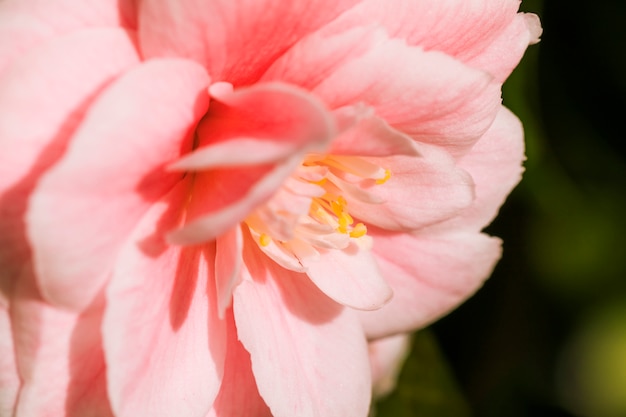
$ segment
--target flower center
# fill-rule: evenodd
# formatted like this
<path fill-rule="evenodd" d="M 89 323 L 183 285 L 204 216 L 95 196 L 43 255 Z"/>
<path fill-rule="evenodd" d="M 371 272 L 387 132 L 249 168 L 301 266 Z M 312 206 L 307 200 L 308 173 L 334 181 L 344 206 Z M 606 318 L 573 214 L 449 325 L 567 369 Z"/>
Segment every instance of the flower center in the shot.
<path fill-rule="evenodd" d="M 368 190 L 372 187 L 383 184 L 392 176 L 390 171 L 360 157 L 351 156 L 310 154 L 270 201 L 250 214 L 245 221 L 260 248 L 272 258 L 284 266 L 293 269 L 294 262 L 304 257 L 319 256 L 319 250 L 330 249 L 340 250 L 347 248 L 351 241 L 356 241 L 359 247 L 371 247 L 371 239 L 367 234 L 367 228 L 364 223 L 356 221 L 350 211 L 350 201 L 357 200 L 374 204 L 382 202 Z"/>

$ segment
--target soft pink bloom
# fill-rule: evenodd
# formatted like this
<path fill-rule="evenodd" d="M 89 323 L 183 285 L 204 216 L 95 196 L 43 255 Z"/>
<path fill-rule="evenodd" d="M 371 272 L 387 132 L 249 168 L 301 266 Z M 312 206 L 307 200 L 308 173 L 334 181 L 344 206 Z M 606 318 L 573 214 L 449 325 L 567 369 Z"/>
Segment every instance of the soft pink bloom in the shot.
<path fill-rule="evenodd" d="M 0 0 L 0 415 L 29 416 L 326 416 L 367 416 L 372 387 L 368 341 L 422 327 L 456 306 L 478 288 L 500 256 L 500 241 L 481 233 L 520 177 L 523 154 L 522 131 L 517 119 L 500 104 L 500 85 L 541 31 L 536 16 L 517 13 L 518 0 L 141 0 Z"/>

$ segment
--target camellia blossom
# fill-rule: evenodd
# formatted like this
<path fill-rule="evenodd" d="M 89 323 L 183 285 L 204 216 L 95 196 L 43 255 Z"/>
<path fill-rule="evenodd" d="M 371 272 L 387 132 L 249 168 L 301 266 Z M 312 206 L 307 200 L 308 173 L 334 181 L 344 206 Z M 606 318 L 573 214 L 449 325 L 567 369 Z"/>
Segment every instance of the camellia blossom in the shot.
<path fill-rule="evenodd" d="M 531 43 L 537 42 L 541 30 L 536 16 L 518 13 L 518 0 L 0 0 L 0 415 L 100 417 L 367 416 L 373 385 L 384 366 L 378 339 L 412 331 L 440 317 L 476 291 L 500 256 L 500 240 L 481 233 L 522 174 L 523 142 L 520 122 L 500 104 L 501 85 Z"/>

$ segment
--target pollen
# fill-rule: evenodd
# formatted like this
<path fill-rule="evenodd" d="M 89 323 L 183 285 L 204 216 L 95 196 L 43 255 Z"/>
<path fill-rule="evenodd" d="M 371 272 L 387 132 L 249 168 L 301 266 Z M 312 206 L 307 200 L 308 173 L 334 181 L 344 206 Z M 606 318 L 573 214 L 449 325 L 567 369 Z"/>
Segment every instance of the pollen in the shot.
<path fill-rule="evenodd" d="M 384 177 L 376 180 L 375 182 L 380 185 L 385 183 L 390 179 L 392 174 L 390 170 L 386 168 Z"/>
<path fill-rule="evenodd" d="M 363 236 L 367 234 L 367 230 L 366 226 L 362 223 L 357 223 L 349 234 L 350 237 L 354 238 L 358 238 Z"/>
<path fill-rule="evenodd" d="M 348 226 L 354 223 L 354 221 L 352 217 L 346 212 L 342 212 L 338 218 L 338 221 L 339 225 L 337 229 L 340 233 L 344 233 L 344 234 L 348 232 Z"/>
<path fill-rule="evenodd" d="M 269 235 L 265 234 L 261 234 L 259 237 L 259 244 L 264 247 L 266 247 L 270 244 L 272 239 Z"/>
<path fill-rule="evenodd" d="M 344 209 L 344 206 L 338 201 L 331 201 L 330 206 L 332 211 L 335 215 L 339 217 L 343 213 Z"/>

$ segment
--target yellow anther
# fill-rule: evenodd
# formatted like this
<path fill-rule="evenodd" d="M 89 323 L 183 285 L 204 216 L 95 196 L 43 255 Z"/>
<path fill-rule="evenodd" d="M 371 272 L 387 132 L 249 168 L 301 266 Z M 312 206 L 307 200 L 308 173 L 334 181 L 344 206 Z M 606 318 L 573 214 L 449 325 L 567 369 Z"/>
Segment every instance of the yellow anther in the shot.
<path fill-rule="evenodd" d="M 342 214 L 344 210 L 344 206 L 338 201 L 331 201 L 331 209 L 334 214 L 338 217 Z"/>
<path fill-rule="evenodd" d="M 344 197 L 340 196 L 339 195 L 336 199 L 331 201 L 331 209 L 334 214 L 338 217 L 344 212 L 348 204 Z"/>
<path fill-rule="evenodd" d="M 362 223 L 359 223 L 354 226 L 353 230 L 349 233 L 350 237 L 357 238 L 361 237 L 367 234 L 367 230 L 366 226 Z"/>
<path fill-rule="evenodd" d="M 353 218 L 351 217 L 349 213 L 344 211 L 345 212 L 342 212 L 338 219 L 340 223 L 340 224 L 344 223 L 347 225 L 352 225 L 354 222 Z"/>
<path fill-rule="evenodd" d="M 316 181 L 313 181 L 310 183 L 322 186 L 326 184 L 327 180 L 325 177 L 320 180 Z"/>
<path fill-rule="evenodd" d="M 377 185 L 378 184 L 383 184 L 389 180 L 391 176 L 392 175 L 390 170 L 386 168 L 384 177 L 375 181 Z"/>
<path fill-rule="evenodd" d="M 269 245 L 270 244 L 272 239 L 269 235 L 265 234 L 261 234 L 259 238 L 259 242 L 261 246 L 265 247 Z"/>
<path fill-rule="evenodd" d="M 337 230 L 341 233 L 348 233 L 348 226 L 352 224 L 354 221 L 350 215 L 346 212 L 343 212 L 338 218 L 338 225 Z"/>

